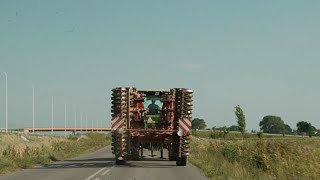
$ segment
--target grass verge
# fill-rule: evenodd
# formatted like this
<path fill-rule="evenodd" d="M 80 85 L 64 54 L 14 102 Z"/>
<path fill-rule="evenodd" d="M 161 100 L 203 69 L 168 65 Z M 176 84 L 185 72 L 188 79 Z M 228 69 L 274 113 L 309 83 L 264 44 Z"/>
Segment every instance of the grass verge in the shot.
<path fill-rule="evenodd" d="M 21 169 L 29 168 L 37 165 L 46 164 L 55 161 L 64 160 L 70 158 L 75 157 L 81 154 L 92 152 L 108 145 L 111 143 L 111 137 L 110 135 L 95 133 L 90 133 L 80 138 L 73 138 L 71 137 L 67 139 L 65 138 L 38 136 L 40 137 L 33 136 L 29 136 L 30 142 L 24 142 L 20 139 L 19 135 L 13 134 L 0 135 L 0 175 L 15 171 Z M 9 138 L 11 143 L 6 142 Z"/>
<path fill-rule="evenodd" d="M 259 137 L 257 133 L 245 133 L 243 137 L 242 136 L 240 132 L 230 131 L 221 131 L 217 130 L 215 131 L 211 130 L 213 131 L 193 131 L 192 134 L 195 137 L 202 138 L 215 139 L 234 140 L 253 139 L 259 139 Z M 260 134 L 261 138 L 266 139 L 276 139 L 278 140 L 279 138 L 286 139 L 290 139 L 294 138 L 298 139 L 305 138 L 308 136 L 292 135 L 284 135 L 284 136 L 281 134 L 269 134 L 264 133 Z M 318 137 L 313 137 L 316 138 L 320 138 Z"/>
<path fill-rule="evenodd" d="M 191 141 L 191 154 L 189 159 L 191 163 L 198 167 L 211 179 L 241 179 L 245 180 L 252 179 L 315 179 L 319 178 L 320 172 L 320 139 L 280 139 L 276 141 L 270 139 L 234 141 L 220 141 L 209 139 L 199 139 L 193 137 Z"/>

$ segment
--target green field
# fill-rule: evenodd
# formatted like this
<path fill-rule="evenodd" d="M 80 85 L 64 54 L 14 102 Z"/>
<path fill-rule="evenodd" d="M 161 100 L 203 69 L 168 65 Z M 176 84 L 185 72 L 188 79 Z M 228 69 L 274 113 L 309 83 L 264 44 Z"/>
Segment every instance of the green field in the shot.
<path fill-rule="evenodd" d="M 193 131 L 192 134 L 195 137 L 203 138 L 216 139 L 234 140 L 251 139 L 257 139 L 259 138 L 257 134 L 255 133 L 245 133 L 243 137 L 242 136 L 240 132 L 231 131 L 226 133 L 223 131 L 215 130 L 217 131 L 209 130 L 207 131 Z M 269 134 L 263 133 L 261 136 L 262 138 L 267 139 L 278 139 L 289 138 L 289 139 L 296 138 L 298 139 L 305 138 L 308 136 L 292 135 L 284 135 L 284 136 L 281 134 Z M 319 138 L 319 136 L 315 136 L 314 138 Z"/>
<path fill-rule="evenodd" d="M 225 138 L 215 139 L 203 137 L 211 137 L 211 134 L 201 133 L 196 136 L 193 136 L 191 142 L 191 149 L 190 162 L 201 169 L 206 175 L 212 179 L 241 179 L 245 180 L 252 179 L 319 179 L 320 173 L 320 138 L 312 138 L 290 137 L 274 136 L 267 138 L 258 139 L 256 135 L 248 135 L 243 139 L 240 134 L 230 134 Z"/>

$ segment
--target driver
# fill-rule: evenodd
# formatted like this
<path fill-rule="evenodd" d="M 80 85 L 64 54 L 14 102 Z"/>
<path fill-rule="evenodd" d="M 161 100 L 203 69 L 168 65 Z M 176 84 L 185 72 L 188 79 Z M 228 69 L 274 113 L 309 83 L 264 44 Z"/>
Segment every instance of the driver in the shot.
<path fill-rule="evenodd" d="M 160 110 L 160 108 L 156 103 L 155 105 L 155 100 L 152 100 L 152 102 L 148 107 L 150 115 L 151 114 L 158 114 L 158 110 Z"/>

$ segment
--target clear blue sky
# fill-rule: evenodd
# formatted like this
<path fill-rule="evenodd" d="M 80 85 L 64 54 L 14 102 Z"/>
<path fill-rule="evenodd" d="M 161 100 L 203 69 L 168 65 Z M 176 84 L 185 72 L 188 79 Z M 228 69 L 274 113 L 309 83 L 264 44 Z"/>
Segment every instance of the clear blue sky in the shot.
<path fill-rule="evenodd" d="M 319 128 L 320 124 L 319 102 L 320 98 L 320 60 L 320 1 L 310 0 L 230 1 L 201 0 L 197 1 L 153 1 L 149 0 L 141 1 L 82 1 L 78 0 L 60 1 L 27 0 L 29 1 L 1 0 L 0 5 L 0 71 L 7 71 L 9 78 L 9 127 L 20 127 L 31 126 L 32 118 L 32 82 L 36 87 L 36 126 L 49 126 L 51 122 L 51 96 L 55 96 L 56 114 L 56 126 L 63 126 L 64 104 L 77 105 L 78 112 L 87 112 L 89 120 L 105 121 L 110 126 L 110 90 L 117 86 L 135 86 L 139 88 L 156 88 L 187 87 L 195 90 L 195 103 L 194 116 L 204 118 L 210 127 L 237 124 L 232 109 L 238 104 L 245 110 L 248 130 L 257 129 L 260 120 L 266 115 L 278 115 L 293 128 L 298 121 L 308 121 Z M 3 77 L 0 82 L 0 127 L 4 127 L 4 82 Z M 68 114 L 70 119 L 74 119 L 71 110 Z M 74 123 L 70 120 L 69 125 Z"/>

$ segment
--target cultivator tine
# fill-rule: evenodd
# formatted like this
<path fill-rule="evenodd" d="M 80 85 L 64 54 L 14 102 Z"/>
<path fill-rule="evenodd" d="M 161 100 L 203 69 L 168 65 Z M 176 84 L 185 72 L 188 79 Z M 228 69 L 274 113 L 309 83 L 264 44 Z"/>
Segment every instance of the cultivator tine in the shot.
<path fill-rule="evenodd" d="M 193 99 L 192 100 L 193 96 L 193 91 L 191 90 L 185 90 L 184 93 L 185 91 L 184 96 L 184 115 L 188 116 L 189 118 L 191 114 L 192 116 L 192 107 L 193 103 L 192 105 Z"/>

